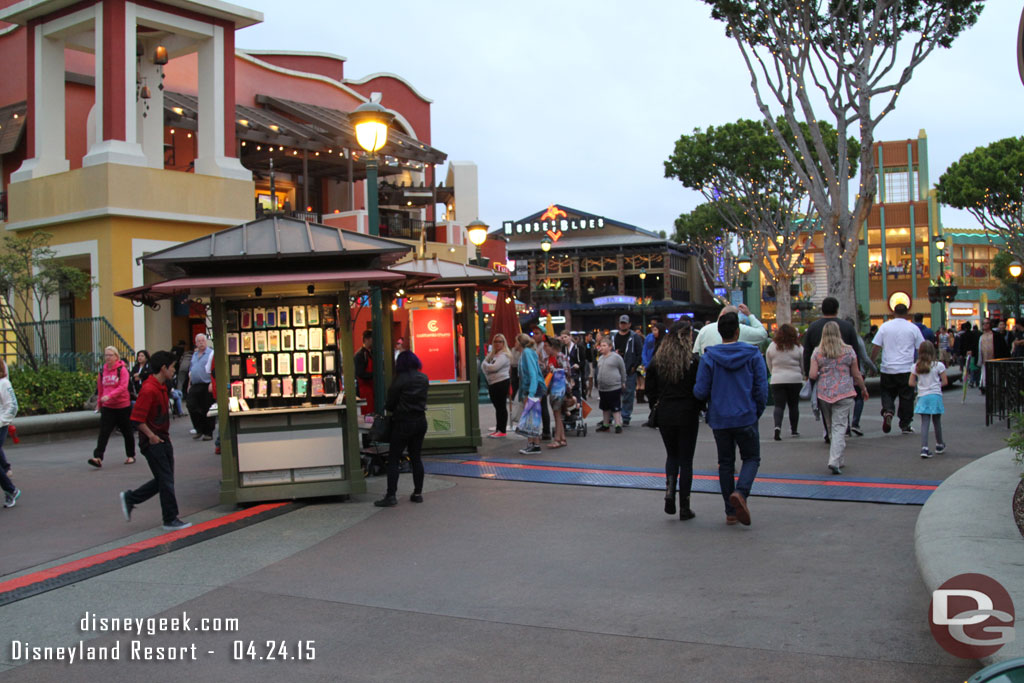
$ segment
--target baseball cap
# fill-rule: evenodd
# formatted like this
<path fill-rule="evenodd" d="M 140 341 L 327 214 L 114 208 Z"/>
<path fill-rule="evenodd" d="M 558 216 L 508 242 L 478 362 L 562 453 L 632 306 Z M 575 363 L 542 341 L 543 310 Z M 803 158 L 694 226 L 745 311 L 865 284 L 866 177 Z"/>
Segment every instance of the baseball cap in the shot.
<path fill-rule="evenodd" d="M 625 314 L 624 314 L 620 316 L 619 321 L 620 323 L 624 322 L 626 323 L 630 323 L 631 321 L 629 316 Z"/>

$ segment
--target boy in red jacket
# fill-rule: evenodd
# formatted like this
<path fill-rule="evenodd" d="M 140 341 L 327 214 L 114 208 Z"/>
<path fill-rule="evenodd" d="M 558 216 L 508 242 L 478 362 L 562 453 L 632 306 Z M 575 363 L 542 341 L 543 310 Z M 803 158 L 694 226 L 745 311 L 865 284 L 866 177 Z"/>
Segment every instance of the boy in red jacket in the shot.
<path fill-rule="evenodd" d="M 190 527 L 191 523 L 181 521 L 178 517 L 178 509 L 174 489 L 174 469 L 173 450 L 169 435 L 169 397 L 166 382 L 174 376 L 174 358 L 168 351 L 157 351 L 150 359 L 151 374 L 142 385 L 139 395 L 131 414 L 131 420 L 138 429 L 140 450 L 148 463 L 154 478 L 137 489 L 124 491 L 119 494 L 123 514 L 129 522 L 133 508 L 159 493 L 163 519 L 163 530 L 176 531 Z"/>

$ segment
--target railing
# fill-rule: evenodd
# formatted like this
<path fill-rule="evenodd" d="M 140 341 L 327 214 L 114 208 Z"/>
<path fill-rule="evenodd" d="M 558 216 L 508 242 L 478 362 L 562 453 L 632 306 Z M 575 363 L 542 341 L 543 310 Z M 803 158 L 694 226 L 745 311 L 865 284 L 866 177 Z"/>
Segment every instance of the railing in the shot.
<path fill-rule="evenodd" d="M 418 240 L 422 231 L 427 230 L 427 241 L 435 242 L 435 226 L 433 222 L 411 218 L 408 214 L 401 212 L 389 212 L 381 211 L 380 221 L 380 236 L 401 239 Z"/>
<path fill-rule="evenodd" d="M 1024 411 L 1024 396 L 1021 391 L 1024 386 L 1024 359 L 989 360 L 984 364 L 986 427 L 997 420 L 1006 420 L 1009 428 L 1011 415 Z"/>
<path fill-rule="evenodd" d="M 104 361 L 104 350 L 108 345 L 117 348 L 120 358 L 133 360 L 134 350 L 105 317 L 93 317 L 26 323 L 19 323 L 19 342 L 18 355 L 22 357 L 33 356 L 39 364 L 55 364 L 70 370 L 97 370 Z M 25 349 L 20 345 L 27 342 L 31 348 Z"/>

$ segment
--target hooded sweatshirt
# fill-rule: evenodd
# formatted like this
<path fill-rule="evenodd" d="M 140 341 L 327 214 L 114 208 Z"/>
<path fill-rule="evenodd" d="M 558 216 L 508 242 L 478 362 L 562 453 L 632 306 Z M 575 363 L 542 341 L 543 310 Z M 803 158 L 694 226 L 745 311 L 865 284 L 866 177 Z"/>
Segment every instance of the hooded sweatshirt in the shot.
<path fill-rule="evenodd" d="M 123 360 L 118 360 L 112 368 L 106 364 L 101 367 L 97 380 L 98 406 L 102 408 L 119 409 L 128 407 L 131 403 L 128 387 L 130 379 L 130 373 Z M 105 395 L 110 397 L 105 403 L 101 400 Z"/>
<path fill-rule="evenodd" d="M 731 343 L 708 347 L 702 356 L 693 393 L 698 399 L 708 400 L 708 422 L 712 429 L 724 429 L 749 426 L 756 423 L 766 405 L 768 388 L 765 364 L 757 348 L 745 343 Z"/>

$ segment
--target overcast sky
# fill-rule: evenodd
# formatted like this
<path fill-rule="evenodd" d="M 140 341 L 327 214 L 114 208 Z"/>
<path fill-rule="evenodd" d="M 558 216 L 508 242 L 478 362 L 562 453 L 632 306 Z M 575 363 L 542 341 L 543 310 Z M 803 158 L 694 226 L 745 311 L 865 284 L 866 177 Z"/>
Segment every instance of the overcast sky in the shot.
<path fill-rule="evenodd" d="M 354 80 L 379 71 L 399 74 L 432 101 L 432 144 L 455 161 L 474 161 L 479 167 L 480 218 L 494 227 L 503 220 L 518 219 L 556 203 L 651 229 L 672 232 L 674 219 L 703 201 L 698 194 L 663 176 L 663 164 L 680 134 L 742 118 L 758 118 L 748 74 L 735 44 L 724 36 L 723 25 L 710 19 L 708 5 L 697 0 L 557 1 L 520 0 L 504 4 L 460 0 L 367 2 L 249 0 L 238 3 L 265 13 L 264 24 L 241 30 L 236 41 L 239 48 L 323 51 L 346 57 L 345 76 Z M 1021 3 L 989 0 L 978 24 L 947 49 L 932 53 L 876 132 L 878 141 L 915 138 L 922 127 L 928 134 L 931 185 L 962 154 L 1001 138 L 1021 134 L 1024 91 L 1016 66 L 1016 43 Z M 943 224 L 948 228 L 978 226 L 967 213 L 943 207 Z"/>

